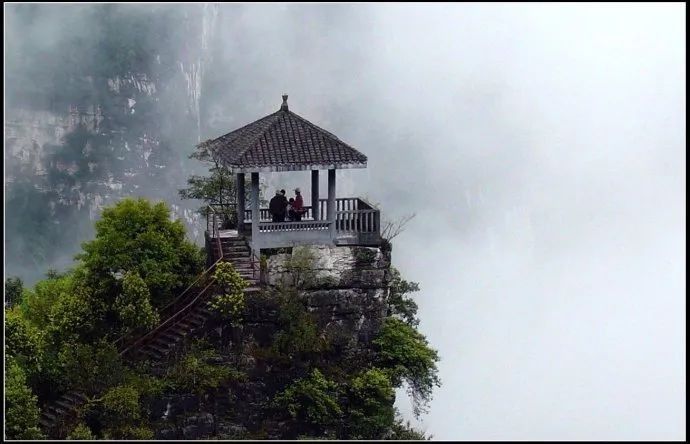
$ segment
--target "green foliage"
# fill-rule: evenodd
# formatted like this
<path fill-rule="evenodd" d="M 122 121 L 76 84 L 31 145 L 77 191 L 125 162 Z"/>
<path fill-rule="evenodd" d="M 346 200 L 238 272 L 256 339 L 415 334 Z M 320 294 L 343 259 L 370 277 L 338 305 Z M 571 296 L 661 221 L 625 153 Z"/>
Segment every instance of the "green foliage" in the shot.
<path fill-rule="evenodd" d="M 147 427 L 144 423 L 142 408 L 140 401 L 140 392 L 134 387 L 130 385 L 119 385 L 108 390 L 101 399 L 102 404 L 100 415 L 101 422 L 104 426 L 103 435 L 105 439 L 132 439 L 136 440 L 145 439 L 152 439 L 154 435 L 151 429 Z"/>
<path fill-rule="evenodd" d="M 72 342 L 90 339 L 95 329 L 98 316 L 94 309 L 99 308 L 93 302 L 91 298 L 91 290 L 86 287 L 77 285 L 72 279 L 70 285 L 54 304 L 50 310 L 48 331 L 51 336 L 51 343 L 58 344 L 65 342 Z"/>
<path fill-rule="evenodd" d="M 393 424 L 390 429 L 389 434 L 385 439 L 392 440 L 430 440 L 432 436 L 427 436 L 422 432 L 417 430 L 412 427 L 409 420 L 404 423 L 401 418 L 396 418 Z"/>
<path fill-rule="evenodd" d="M 83 423 L 79 423 L 70 434 L 67 438 L 69 440 L 91 440 L 95 439 L 95 435 L 94 435 L 89 427 Z"/>
<path fill-rule="evenodd" d="M 297 364 L 307 363 L 317 355 L 329 349 L 329 344 L 325 337 L 320 334 L 313 317 L 307 310 L 304 304 L 298 299 L 298 295 L 294 290 L 284 289 L 283 293 L 279 294 L 279 321 L 278 330 L 273 340 L 272 349 L 273 353 L 288 358 L 288 361 Z"/>
<path fill-rule="evenodd" d="M 23 286 L 23 281 L 18 277 L 8 277 L 5 282 L 5 302 L 7 306 L 12 307 L 17 305 L 21 302 L 22 298 Z"/>
<path fill-rule="evenodd" d="M 38 427 L 39 414 L 39 410 L 36 397 L 27 385 L 26 376 L 24 371 L 19 364 L 12 357 L 6 360 L 7 365 L 6 369 L 5 390 L 5 431 L 7 439 L 43 439 L 42 435 Z"/>
<path fill-rule="evenodd" d="M 306 247 L 294 247 L 291 254 L 287 259 L 284 264 L 291 281 L 286 284 L 298 289 L 303 289 L 313 284 L 316 276 L 314 270 L 315 255 Z"/>
<path fill-rule="evenodd" d="M 179 190 L 179 194 L 182 199 L 197 199 L 202 200 L 204 204 L 199 211 L 205 210 L 207 204 L 218 205 L 236 204 L 237 191 L 236 186 L 236 176 L 226 168 L 218 166 L 210 168 L 211 175 L 207 177 L 195 175 L 190 176 L 187 181 L 189 188 Z M 244 188 L 249 190 L 250 181 Z M 248 197 L 250 193 L 245 193 Z"/>
<path fill-rule="evenodd" d="M 20 311 L 16 309 L 5 309 L 5 356 L 13 358 L 25 368 L 29 374 L 35 374 L 40 370 L 40 366 L 44 345 L 44 337 L 40 330 L 23 318 Z"/>
<path fill-rule="evenodd" d="M 402 279 L 399 271 L 391 266 L 391 280 L 389 288 L 388 307 L 388 316 L 394 316 L 404 321 L 412 326 L 416 326 L 420 323 L 416 316 L 418 305 L 406 294 L 419 291 L 419 284 L 415 282 L 410 282 Z"/>
<path fill-rule="evenodd" d="M 337 424 L 343 412 L 338 402 L 338 384 L 326 378 L 316 367 L 309 376 L 294 382 L 276 396 L 273 401 L 273 407 L 287 411 L 292 418 L 297 419 L 309 425 L 317 427 L 327 427 Z"/>
<path fill-rule="evenodd" d="M 217 285 L 221 288 L 221 293 L 213 296 L 209 304 L 210 307 L 224 318 L 230 320 L 235 323 L 241 322 L 242 315 L 245 308 L 244 290 L 248 284 L 235 269 L 231 262 L 222 262 L 217 265 L 213 276 Z"/>
<path fill-rule="evenodd" d="M 78 388 L 89 393 L 98 393 L 102 390 L 118 382 L 123 373 L 123 366 L 114 345 L 105 341 L 100 341 L 94 344 L 80 343 L 65 343 L 59 353 L 58 358 L 60 366 L 70 388 Z"/>
<path fill-rule="evenodd" d="M 102 398 L 103 409 L 106 417 L 118 423 L 126 423 L 138 420 L 141 415 L 139 401 L 139 392 L 133 387 L 125 385 L 114 387 L 108 390 Z"/>
<path fill-rule="evenodd" d="M 96 222 L 96 239 L 83 244 L 84 252 L 77 256 L 83 263 L 92 278 L 96 279 L 106 294 L 116 294 L 117 282 L 116 274 L 128 271 L 138 273 L 143 279 L 150 291 L 152 304 L 158 308 L 169 301 L 174 293 L 180 290 L 201 270 L 203 259 L 199 254 L 199 250 L 185 239 L 185 231 L 181 220 L 169 220 L 169 210 L 166 204 L 162 202 L 154 204 L 143 198 L 135 199 L 127 198 L 120 201 L 115 205 L 104 209 L 100 220 Z"/>
<path fill-rule="evenodd" d="M 192 345 L 191 349 L 169 369 L 166 375 L 166 379 L 168 383 L 174 390 L 191 392 L 200 395 L 217 388 L 224 382 L 234 379 L 242 379 L 244 375 L 237 371 L 224 365 L 216 364 L 210 361 L 216 360 L 219 356 L 216 351 L 211 348 L 205 342 L 199 341 Z"/>
<path fill-rule="evenodd" d="M 122 283 L 122 293 L 118 295 L 115 301 L 115 311 L 116 311 L 125 331 L 141 328 L 149 329 L 153 327 L 158 323 L 159 319 L 158 313 L 152 307 L 150 301 L 150 294 L 145 282 L 136 272 L 130 272 L 125 274 Z"/>
<path fill-rule="evenodd" d="M 71 275 L 67 275 L 59 277 L 50 278 L 37 282 L 33 290 L 29 290 L 25 291 L 21 305 L 21 309 L 24 316 L 37 327 L 42 328 L 46 328 L 50 322 L 50 315 L 53 307 L 58 301 L 62 297 L 70 292 L 73 283 Z"/>
<path fill-rule="evenodd" d="M 354 377 L 349 385 L 348 401 L 349 407 L 345 423 L 347 428 L 348 439 L 373 439 L 383 436 L 394 420 L 394 411 L 393 404 L 395 393 L 387 374 L 380 369 L 372 368 Z"/>
<path fill-rule="evenodd" d="M 413 327 L 396 318 L 386 318 L 383 326 L 376 338 L 372 341 L 376 352 L 376 365 L 387 372 L 394 386 L 399 387 L 403 381 L 407 382 L 413 401 L 413 411 L 416 416 L 421 414 L 430 400 L 434 386 L 441 386 L 436 363 L 440 360 L 437 351 L 429 347 L 426 338 Z"/>

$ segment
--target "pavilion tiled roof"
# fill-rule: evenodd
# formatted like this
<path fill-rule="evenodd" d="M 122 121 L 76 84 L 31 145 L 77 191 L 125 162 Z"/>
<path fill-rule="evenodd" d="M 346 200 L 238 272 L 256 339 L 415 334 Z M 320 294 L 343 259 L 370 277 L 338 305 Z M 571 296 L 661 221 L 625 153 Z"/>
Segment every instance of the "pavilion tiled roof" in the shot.
<path fill-rule="evenodd" d="M 276 112 L 218 138 L 201 143 L 213 156 L 233 171 L 285 171 L 307 169 L 312 167 L 329 168 L 366 168 L 367 157 L 334 135 L 290 111 L 287 105 L 287 96 L 284 94 L 282 107 Z"/>

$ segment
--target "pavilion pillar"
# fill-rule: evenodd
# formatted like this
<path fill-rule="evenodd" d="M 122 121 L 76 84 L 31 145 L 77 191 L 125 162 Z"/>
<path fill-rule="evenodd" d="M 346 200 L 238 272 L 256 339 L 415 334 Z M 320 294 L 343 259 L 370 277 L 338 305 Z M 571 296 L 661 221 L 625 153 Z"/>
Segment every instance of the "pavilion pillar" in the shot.
<path fill-rule="evenodd" d="M 319 190 L 319 170 L 311 170 L 311 196 L 312 216 L 313 220 L 320 220 Z"/>
<path fill-rule="evenodd" d="M 335 227 L 336 217 L 336 169 L 328 169 L 328 191 L 327 214 L 327 220 L 332 223 L 330 228 L 331 234 L 331 239 L 334 240 L 335 238 L 336 226 Z"/>
<path fill-rule="evenodd" d="M 259 223 L 260 219 L 259 196 L 259 172 L 251 172 L 251 195 L 252 217 L 252 250 L 257 253 L 259 249 L 254 246 L 259 245 Z"/>
<path fill-rule="evenodd" d="M 236 175 L 237 183 L 236 187 L 237 193 L 237 223 L 238 235 L 242 234 L 244 227 L 244 218 L 246 197 L 245 190 L 245 173 L 237 173 Z"/>

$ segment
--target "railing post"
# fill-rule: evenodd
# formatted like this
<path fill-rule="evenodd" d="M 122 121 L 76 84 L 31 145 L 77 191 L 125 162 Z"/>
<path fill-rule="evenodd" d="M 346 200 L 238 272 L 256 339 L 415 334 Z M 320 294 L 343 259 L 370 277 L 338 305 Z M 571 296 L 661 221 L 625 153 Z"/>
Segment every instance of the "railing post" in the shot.
<path fill-rule="evenodd" d="M 316 221 L 320 219 L 319 210 L 319 170 L 311 170 L 311 193 L 312 219 Z"/>
<path fill-rule="evenodd" d="M 246 200 L 245 189 L 245 173 L 237 173 L 236 177 L 237 179 L 237 224 L 238 234 L 242 234 L 244 226 L 245 204 Z"/>
<path fill-rule="evenodd" d="M 335 238 L 336 227 L 335 224 L 336 208 L 335 207 L 336 201 L 335 197 L 336 193 L 336 169 L 328 169 L 328 197 L 327 216 L 327 220 L 331 223 L 330 236 L 333 241 Z"/>

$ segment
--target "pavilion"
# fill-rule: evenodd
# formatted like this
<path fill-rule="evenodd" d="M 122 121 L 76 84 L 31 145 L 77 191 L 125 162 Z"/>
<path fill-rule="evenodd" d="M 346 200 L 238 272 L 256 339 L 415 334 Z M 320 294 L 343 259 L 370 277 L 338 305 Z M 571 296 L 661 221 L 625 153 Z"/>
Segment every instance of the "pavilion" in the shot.
<path fill-rule="evenodd" d="M 380 234 L 380 212 L 372 205 L 359 197 L 336 198 L 336 170 L 347 168 L 367 168 L 367 157 L 332 134 L 289 110 L 286 95 L 282 95 L 283 101 L 278 111 L 220 137 L 202 143 L 213 158 L 220 164 L 236 175 L 237 185 L 237 203 L 236 207 L 237 235 L 246 238 L 253 251 L 258 252 L 262 249 L 312 244 L 351 245 L 379 245 L 381 241 Z M 300 222 L 273 222 L 267 208 L 259 208 L 259 174 L 286 171 L 311 171 L 311 205 L 304 207 L 307 211 Z M 327 199 L 321 199 L 319 191 L 319 170 L 328 170 Z M 249 208 L 245 208 L 245 174 L 251 174 L 251 198 Z M 208 226 L 207 239 L 222 237 L 222 233 L 215 222 Z"/>

